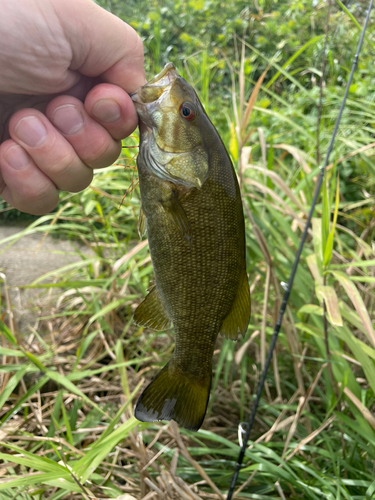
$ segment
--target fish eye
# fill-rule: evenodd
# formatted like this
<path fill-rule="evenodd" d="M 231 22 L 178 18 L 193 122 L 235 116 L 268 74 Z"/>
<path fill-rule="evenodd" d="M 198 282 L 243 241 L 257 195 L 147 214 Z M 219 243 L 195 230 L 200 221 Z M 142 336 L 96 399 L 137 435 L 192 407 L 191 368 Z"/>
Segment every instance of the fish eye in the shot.
<path fill-rule="evenodd" d="M 192 104 L 188 102 L 184 102 L 180 107 L 180 113 L 183 118 L 188 121 L 190 121 L 194 120 L 195 116 L 196 115 L 195 110 Z"/>

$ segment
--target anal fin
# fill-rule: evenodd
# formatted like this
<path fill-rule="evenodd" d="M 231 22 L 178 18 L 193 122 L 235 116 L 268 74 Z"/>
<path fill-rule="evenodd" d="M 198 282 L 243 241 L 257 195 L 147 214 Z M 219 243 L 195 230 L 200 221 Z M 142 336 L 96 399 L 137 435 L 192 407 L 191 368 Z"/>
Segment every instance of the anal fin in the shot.
<path fill-rule="evenodd" d="M 144 300 L 136 309 L 133 318 L 136 324 L 156 330 L 165 330 L 171 326 L 171 322 L 166 314 L 158 293 L 155 285 L 154 285 Z"/>
<path fill-rule="evenodd" d="M 222 323 L 220 331 L 221 335 L 232 340 L 237 340 L 238 336 L 243 336 L 246 332 L 250 317 L 250 311 L 251 305 L 249 285 L 246 271 L 243 271 L 237 293 L 231 309 L 229 313 Z"/>

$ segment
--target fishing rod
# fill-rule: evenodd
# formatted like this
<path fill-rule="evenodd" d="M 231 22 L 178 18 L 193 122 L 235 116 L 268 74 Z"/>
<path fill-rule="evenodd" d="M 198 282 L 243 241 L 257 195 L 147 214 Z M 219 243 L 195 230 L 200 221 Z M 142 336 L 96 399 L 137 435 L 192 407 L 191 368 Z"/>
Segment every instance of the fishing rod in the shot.
<path fill-rule="evenodd" d="M 374 0 L 370 0 L 369 6 L 363 28 L 354 58 L 350 75 L 346 87 L 330 143 L 328 148 L 323 166 L 320 167 L 320 173 L 316 187 L 311 207 L 306 222 L 298 250 L 293 265 L 290 277 L 286 286 L 285 291 L 277 320 L 271 340 L 270 346 L 263 371 L 259 382 L 253 407 L 248 422 L 245 434 L 236 465 L 226 500 L 231 500 L 244 457 L 246 452 L 247 446 L 263 390 L 267 373 L 271 362 L 273 353 L 276 343 L 292 287 L 302 251 L 308 232 L 310 224 L 324 178 L 324 174 L 329 161 L 344 109 L 351 84 L 358 61 Z"/>

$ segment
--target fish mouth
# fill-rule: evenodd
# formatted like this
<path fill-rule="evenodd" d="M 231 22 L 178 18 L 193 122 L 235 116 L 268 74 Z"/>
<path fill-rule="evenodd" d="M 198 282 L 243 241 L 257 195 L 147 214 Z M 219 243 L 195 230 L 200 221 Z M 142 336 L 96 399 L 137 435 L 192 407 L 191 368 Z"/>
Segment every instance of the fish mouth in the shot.
<path fill-rule="evenodd" d="M 179 76 L 173 63 L 167 63 L 162 71 L 134 93 L 130 94 L 130 96 L 136 106 L 137 111 L 140 111 L 139 106 L 150 104 L 158 100 L 177 78 Z"/>

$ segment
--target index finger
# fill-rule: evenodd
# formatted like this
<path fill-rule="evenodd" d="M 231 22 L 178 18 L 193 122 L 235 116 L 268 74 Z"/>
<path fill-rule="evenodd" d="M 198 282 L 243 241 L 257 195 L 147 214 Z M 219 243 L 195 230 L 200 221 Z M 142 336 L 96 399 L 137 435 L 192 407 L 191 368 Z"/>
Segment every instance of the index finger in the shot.
<path fill-rule="evenodd" d="M 120 19 L 99 6 L 90 0 L 76 0 L 69 2 L 56 2 L 56 7 L 59 11 L 59 17 L 65 33 L 70 42 L 72 53 L 71 69 L 90 77 L 100 77 L 105 81 L 123 88 L 128 93 L 132 93 L 145 83 L 145 75 L 143 63 L 143 42 L 133 28 Z M 79 29 L 72 23 L 72 19 L 79 23 Z"/>

